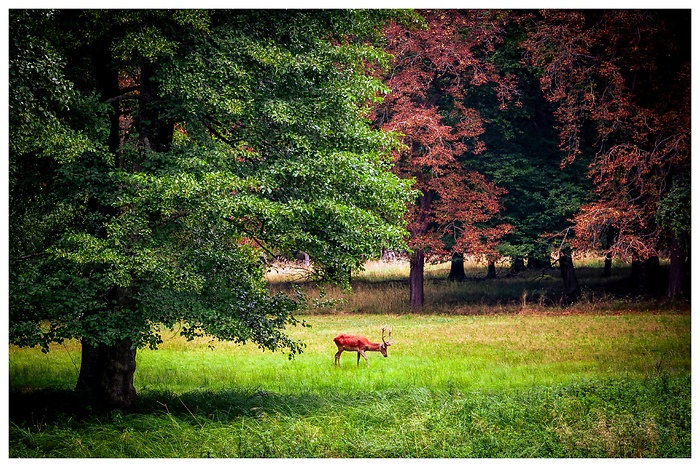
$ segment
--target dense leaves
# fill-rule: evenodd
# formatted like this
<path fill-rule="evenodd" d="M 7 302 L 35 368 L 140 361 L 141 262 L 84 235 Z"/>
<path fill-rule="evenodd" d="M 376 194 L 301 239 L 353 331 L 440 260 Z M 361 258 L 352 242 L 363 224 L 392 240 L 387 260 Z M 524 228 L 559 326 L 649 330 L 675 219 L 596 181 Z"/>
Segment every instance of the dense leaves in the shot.
<path fill-rule="evenodd" d="M 398 144 L 391 135 L 369 128 L 368 108 L 387 89 L 368 73 L 367 64 L 386 64 L 385 54 L 365 41 L 369 32 L 380 29 L 388 12 L 210 11 L 64 11 L 13 11 L 11 15 L 10 94 L 11 250 L 10 341 L 20 345 L 42 345 L 78 337 L 91 346 L 112 345 L 127 339 L 136 347 L 159 345 L 159 328 L 180 325 L 187 338 L 205 334 L 221 339 L 255 343 L 264 348 L 298 353 L 303 345 L 283 333 L 305 304 L 302 295 L 269 295 L 264 280 L 265 256 L 303 249 L 313 257 L 318 275 L 334 281 L 346 277 L 338 273 L 380 254 L 382 246 L 403 246 L 403 211 L 409 195 L 408 183 L 391 174 L 388 151 Z"/>
<path fill-rule="evenodd" d="M 556 104 L 556 116 L 560 124 L 560 146 L 567 153 L 566 163 L 573 161 L 585 149 L 581 146 L 586 140 L 582 131 L 586 124 L 593 125 L 594 136 L 587 141 L 596 148 L 589 174 L 595 185 L 596 199 L 584 207 L 574 220 L 580 247 L 591 247 L 601 238 L 611 239 L 600 243 L 607 251 L 628 258 L 642 259 L 657 255 L 668 245 L 669 231 L 679 238 L 689 235 L 689 203 L 680 200 L 689 199 L 690 135 L 690 68 L 689 11 L 623 10 L 599 11 L 544 11 L 533 17 L 529 35 L 524 44 L 530 64 L 541 71 L 541 87 L 549 99 Z M 672 210 L 669 203 L 671 199 L 679 200 Z"/>
<path fill-rule="evenodd" d="M 503 224 L 489 226 L 485 224 L 500 210 L 499 197 L 505 192 L 479 173 L 469 168 L 464 162 L 483 152 L 485 148 L 480 136 L 484 133 L 484 120 L 478 110 L 468 105 L 467 97 L 472 88 L 489 85 L 503 108 L 514 97 L 514 78 L 509 75 L 501 76 L 489 58 L 500 39 L 499 12 L 471 10 L 455 11 L 421 11 L 427 27 L 420 29 L 395 24 L 387 28 L 387 50 L 396 57 L 386 81 L 392 92 L 376 112 L 376 119 L 383 129 L 401 132 L 403 148 L 395 153 L 396 163 L 395 172 L 404 178 L 414 178 L 422 197 L 409 208 L 408 217 L 412 255 L 411 306 L 422 307 L 422 271 L 424 258 L 441 258 L 452 252 L 480 257 L 495 256 L 495 245 L 509 227 Z"/>

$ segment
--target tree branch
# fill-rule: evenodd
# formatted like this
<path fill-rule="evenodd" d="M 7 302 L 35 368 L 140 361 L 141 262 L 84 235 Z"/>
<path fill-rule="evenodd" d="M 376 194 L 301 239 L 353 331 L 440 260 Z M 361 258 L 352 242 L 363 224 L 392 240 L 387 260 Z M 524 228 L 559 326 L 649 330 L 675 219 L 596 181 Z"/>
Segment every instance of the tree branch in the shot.
<path fill-rule="evenodd" d="M 116 102 L 130 98 L 134 98 L 138 96 L 134 92 L 139 90 L 139 86 L 132 86 L 124 89 L 124 93 L 110 98 L 105 101 L 107 103 L 112 103 Z"/>
<path fill-rule="evenodd" d="M 35 257 L 42 256 L 46 255 L 48 253 L 44 252 L 36 252 L 38 253 L 33 253 L 17 257 L 11 259 L 11 262 L 21 261 Z"/>

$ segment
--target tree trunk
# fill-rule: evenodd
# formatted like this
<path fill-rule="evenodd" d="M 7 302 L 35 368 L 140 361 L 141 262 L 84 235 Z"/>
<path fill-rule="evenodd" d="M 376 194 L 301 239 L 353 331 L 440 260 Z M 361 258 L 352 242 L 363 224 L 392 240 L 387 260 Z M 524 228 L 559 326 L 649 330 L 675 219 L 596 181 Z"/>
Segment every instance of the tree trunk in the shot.
<path fill-rule="evenodd" d="M 425 256 L 423 250 L 415 250 L 411 256 L 410 261 L 409 286 L 410 292 L 410 307 L 415 310 L 423 307 L 424 303 L 424 270 Z"/>
<path fill-rule="evenodd" d="M 87 343 L 83 338 L 81 367 L 75 391 L 99 407 L 111 409 L 125 409 L 132 406 L 136 397 L 136 393 L 133 383 L 133 377 L 136 367 L 136 349 L 131 347 L 133 342 L 129 339 L 122 340 L 111 346 L 103 345 L 95 347 Z"/>
<path fill-rule="evenodd" d="M 516 274 L 525 270 L 525 266 L 524 259 L 521 257 L 512 257 L 512 259 L 511 272 Z"/>
<path fill-rule="evenodd" d="M 604 268 L 603 277 L 611 277 L 612 273 L 612 253 L 607 253 L 605 257 L 604 264 Z"/>
<path fill-rule="evenodd" d="M 452 255 L 450 272 L 447 278 L 452 281 L 461 281 L 466 279 L 466 273 L 465 275 L 463 256 L 461 253 L 456 253 L 456 252 Z"/>
<path fill-rule="evenodd" d="M 670 298 L 679 298 L 684 295 L 685 273 L 687 269 L 686 265 L 687 261 L 687 257 L 683 242 L 679 239 L 676 234 L 671 232 L 670 259 L 669 280 L 668 284 L 667 295 Z"/>
<path fill-rule="evenodd" d="M 496 272 L 495 261 L 491 260 L 488 261 L 487 272 L 487 278 L 495 278 L 497 274 Z"/>
<path fill-rule="evenodd" d="M 561 273 L 564 284 L 564 288 L 568 304 L 575 301 L 579 298 L 581 291 L 576 276 L 573 263 L 572 258 L 568 253 L 560 252 L 559 260 Z"/>
<path fill-rule="evenodd" d="M 392 262 L 396 261 L 396 253 L 393 251 L 386 248 L 382 248 L 382 261 L 388 262 Z"/>
<path fill-rule="evenodd" d="M 424 275 L 425 253 L 424 249 L 416 248 L 413 252 L 410 258 L 410 265 L 409 282 L 410 296 L 409 301 L 411 309 L 415 310 L 423 307 L 424 303 Z M 420 208 L 415 222 L 410 230 L 412 239 L 422 239 L 428 232 L 430 222 L 429 219 L 430 208 L 435 195 L 434 191 L 425 191 L 420 198 Z"/>
<path fill-rule="evenodd" d="M 661 280 L 661 271 L 658 256 L 653 256 L 643 260 L 633 260 L 632 265 L 631 276 L 633 283 L 634 290 L 639 293 L 646 294 L 657 294 L 661 292 L 660 286 Z"/>

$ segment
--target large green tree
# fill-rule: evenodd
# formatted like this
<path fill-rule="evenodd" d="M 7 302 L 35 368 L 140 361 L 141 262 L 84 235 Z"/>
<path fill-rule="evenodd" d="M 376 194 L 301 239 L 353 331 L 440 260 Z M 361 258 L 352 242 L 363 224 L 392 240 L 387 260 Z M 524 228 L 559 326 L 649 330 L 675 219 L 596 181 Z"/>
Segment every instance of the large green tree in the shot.
<path fill-rule="evenodd" d="M 179 325 L 187 338 L 203 335 L 244 343 L 250 341 L 265 349 L 298 353 L 304 345 L 283 332 L 304 305 L 303 297 L 269 294 L 264 281 L 265 254 L 297 249 L 311 254 L 318 277 L 342 281 L 346 270 L 380 254 L 382 247 L 402 247 L 404 239 L 403 211 L 411 194 L 408 183 L 391 174 L 388 153 L 397 143 L 392 135 L 370 128 L 367 115 L 386 88 L 370 74 L 370 68 L 386 63 L 385 53 L 371 45 L 390 11 L 288 11 L 14 10 L 10 12 L 10 303 L 9 342 L 48 350 L 51 343 L 80 338 L 83 350 L 77 389 L 99 405 L 128 408 L 136 398 L 133 381 L 136 348 L 159 346 L 161 328 Z"/>

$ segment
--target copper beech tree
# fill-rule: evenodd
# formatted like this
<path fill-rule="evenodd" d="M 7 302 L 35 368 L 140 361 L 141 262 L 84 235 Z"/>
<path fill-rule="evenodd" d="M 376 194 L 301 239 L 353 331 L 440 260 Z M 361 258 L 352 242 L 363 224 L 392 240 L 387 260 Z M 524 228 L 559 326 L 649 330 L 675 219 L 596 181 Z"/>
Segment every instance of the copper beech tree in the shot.
<path fill-rule="evenodd" d="M 403 178 L 415 178 L 414 188 L 422 194 L 407 212 L 410 249 L 410 304 L 413 309 L 424 305 L 423 272 L 426 259 L 449 256 L 452 252 L 493 258 L 497 241 L 510 227 L 506 225 L 491 225 L 487 224 L 500 209 L 499 198 L 505 192 L 480 174 L 465 167 L 464 160 L 477 155 L 486 149 L 479 137 L 484 131 L 484 120 L 476 109 L 467 105 L 469 88 L 480 86 L 492 86 L 503 107 L 513 99 L 515 78 L 501 76 L 487 58 L 495 49 L 502 31 L 502 13 L 492 11 L 463 10 L 459 11 L 421 11 L 427 27 L 423 29 L 413 29 L 391 24 L 385 31 L 388 42 L 387 51 L 396 57 L 385 81 L 391 92 L 376 110 L 376 121 L 383 129 L 397 132 L 402 135 L 403 149 L 396 152 L 394 172 Z"/>
<path fill-rule="evenodd" d="M 670 297 L 681 296 L 690 268 L 690 10 L 630 10 L 558 11 L 554 10 L 526 16 L 530 26 L 528 38 L 523 42 L 528 64 L 541 70 L 541 87 L 548 99 L 556 105 L 556 117 L 560 124 L 560 145 L 566 155 L 563 164 L 571 162 L 592 144 L 594 154 L 589 173 L 594 183 L 595 198 L 581 209 L 574 219 L 575 236 L 573 246 L 586 249 L 601 248 L 610 258 L 614 255 L 640 263 L 656 260 L 661 252 L 667 251 L 670 257 L 670 275 L 667 293 Z"/>

